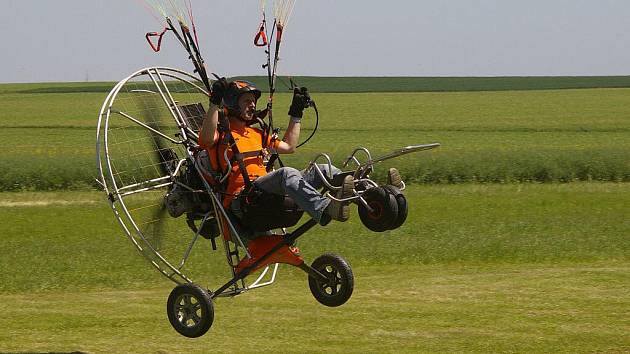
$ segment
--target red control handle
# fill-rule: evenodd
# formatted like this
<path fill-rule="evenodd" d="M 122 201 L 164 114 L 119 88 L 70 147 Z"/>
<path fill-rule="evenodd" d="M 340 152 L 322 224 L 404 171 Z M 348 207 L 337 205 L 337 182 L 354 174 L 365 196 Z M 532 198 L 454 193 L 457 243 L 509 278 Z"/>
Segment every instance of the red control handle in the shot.
<path fill-rule="evenodd" d="M 254 45 L 258 47 L 268 46 L 268 42 L 266 34 L 264 30 L 264 26 L 261 26 L 260 30 L 259 31 L 256 35 L 254 39 Z"/>
<path fill-rule="evenodd" d="M 159 32 L 150 32 L 145 35 L 145 37 L 147 41 L 151 47 L 154 52 L 159 52 L 161 47 L 161 43 L 164 35 L 168 29 L 169 28 L 165 28 L 162 32 L 158 33 Z M 157 41 L 157 45 L 152 41 L 152 37 L 158 37 Z"/>

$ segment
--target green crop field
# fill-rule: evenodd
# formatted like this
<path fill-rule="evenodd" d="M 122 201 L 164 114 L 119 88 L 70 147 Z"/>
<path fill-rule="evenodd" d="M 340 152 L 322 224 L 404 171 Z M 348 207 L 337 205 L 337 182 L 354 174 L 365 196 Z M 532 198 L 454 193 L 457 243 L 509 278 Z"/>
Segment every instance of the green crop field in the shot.
<path fill-rule="evenodd" d="M 398 166 L 408 184 L 409 218 L 401 229 L 373 234 L 360 223 L 355 206 L 350 221 L 312 229 L 298 244 L 308 262 L 325 252 L 340 253 L 353 266 L 356 290 L 348 303 L 338 308 L 326 308 L 312 299 L 304 272 L 284 266 L 275 285 L 215 302 L 215 324 L 206 335 L 194 341 L 180 336 L 169 326 L 164 305 L 173 285 L 152 268 L 123 235 L 102 192 L 95 191 L 95 129 L 98 110 L 113 83 L 0 84 L 0 220 L 3 224 L 0 250 L 0 309 L 1 313 L 0 352 L 174 353 L 185 352 L 423 353 L 428 352 L 519 353 L 621 353 L 630 351 L 630 134 L 630 77 L 585 77 L 579 78 L 298 78 L 298 83 L 311 87 L 321 115 L 318 134 L 296 154 L 284 158 L 286 165 L 303 166 L 317 153 L 328 152 L 338 164 L 357 146 L 366 146 L 375 156 L 409 144 L 440 142 L 442 147 L 379 164 L 374 175 L 381 180 L 388 166 Z M 197 244 L 185 269 L 202 285 L 213 289 L 229 278 L 223 254 L 204 241 Z M 290 95 L 282 92 L 275 101 L 277 125 L 283 126 Z M 305 117 L 303 139 L 314 126 L 314 114 L 310 110 Z M 183 218 L 168 221 L 183 227 Z M 192 235 L 185 233 L 180 242 L 187 242 Z M 142 129 L 127 131 L 142 137 Z M 175 237 L 164 242 L 179 243 Z"/>
<path fill-rule="evenodd" d="M 440 142 L 443 146 L 437 150 L 401 159 L 395 162 L 406 179 L 418 183 L 511 182 L 630 181 L 630 88 L 608 89 L 472 92 L 446 92 L 313 94 L 321 114 L 318 133 L 298 154 L 286 157 L 286 163 L 302 167 L 319 152 L 329 153 L 338 164 L 356 147 L 363 146 L 378 155 L 403 146 L 421 143 Z M 86 85 L 86 92 L 52 93 L 18 93 L 9 89 L 0 94 L 0 147 L 0 190 L 52 190 L 60 188 L 83 188 L 95 185 L 94 141 L 97 115 L 106 93 L 90 92 L 91 85 Z M 288 105 L 289 94 L 278 94 L 276 102 L 277 111 L 283 112 Z M 315 117 L 312 111 L 305 118 L 303 139 L 314 126 Z M 284 126 L 283 120 L 276 118 L 277 125 Z M 381 178 L 384 168 L 375 172 Z"/>

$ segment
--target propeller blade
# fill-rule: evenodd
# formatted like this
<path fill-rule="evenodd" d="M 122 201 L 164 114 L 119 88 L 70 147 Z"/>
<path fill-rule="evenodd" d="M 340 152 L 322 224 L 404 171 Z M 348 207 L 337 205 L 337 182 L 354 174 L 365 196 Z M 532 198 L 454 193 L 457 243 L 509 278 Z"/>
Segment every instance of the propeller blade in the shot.
<path fill-rule="evenodd" d="M 166 207 L 162 200 L 160 207 L 155 209 L 152 219 L 155 220 L 153 227 L 153 238 L 154 246 L 156 250 L 162 250 L 165 231 L 164 223 L 166 218 L 169 218 Z"/>
<path fill-rule="evenodd" d="M 157 162 L 158 169 L 162 175 L 172 175 L 174 172 L 178 162 L 178 158 L 174 150 L 169 148 L 164 138 L 152 131 L 147 130 L 152 140 L 155 147 L 154 155 Z M 163 124 L 161 110 L 159 109 L 164 103 L 159 100 L 157 94 L 153 94 L 149 95 L 144 95 L 137 101 L 140 109 L 140 116 L 149 127 L 158 131 L 162 131 Z"/>
<path fill-rule="evenodd" d="M 157 93 L 144 94 L 136 100 L 139 110 L 139 117 L 151 128 L 166 134 L 164 119 L 164 104 Z M 174 150 L 168 146 L 168 141 L 158 134 L 148 129 L 146 130 L 150 137 L 154 147 L 153 153 L 155 162 L 159 171 L 162 176 L 172 175 L 174 172 L 179 160 Z M 165 223 L 167 218 L 170 218 L 162 194 L 157 204 L 153 206 L 148 220 L 151 220 L 144 232 L 146 236 L 150 235 L 152 245 L 157 251 L 162 250 L 165 233 Z"/>

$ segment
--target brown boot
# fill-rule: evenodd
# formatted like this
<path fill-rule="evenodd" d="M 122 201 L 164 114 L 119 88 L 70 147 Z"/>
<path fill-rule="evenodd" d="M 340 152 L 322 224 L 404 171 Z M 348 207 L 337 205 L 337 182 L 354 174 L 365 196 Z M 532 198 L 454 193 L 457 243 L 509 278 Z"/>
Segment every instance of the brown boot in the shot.
<path fill-rule="evenodd" d="M 332 219 L 344 222 L 349 219 L 349 202 L 339 202 L 334 200 L 333 199 L 325 211 L 329 214 Z M 349 175 L 344 178 L 341 188 L 337 193 L 336 198 L 339 199 L 345 199 L 353 196 L 354 182 L 353 176 Z"/>
<path fill-rule="evenodd" d="M 399 172 L 396 168 L 390 168 L 388 171 L 388 176 L 387 180 L 389 185 L 392 185 L 398 188 L 398 189 L 402 189 L 403 188 L 403 184 L 402 179 Z"/>

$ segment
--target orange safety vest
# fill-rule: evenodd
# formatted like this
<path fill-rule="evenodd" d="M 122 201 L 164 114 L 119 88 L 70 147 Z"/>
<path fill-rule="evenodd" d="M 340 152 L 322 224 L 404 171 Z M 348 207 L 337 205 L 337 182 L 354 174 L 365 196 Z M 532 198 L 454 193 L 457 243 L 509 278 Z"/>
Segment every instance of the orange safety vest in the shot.
<path fill-rule="evenodd" d="M 266 168 L 263 160 L 267 152 L 263 148 L 263 131 L 259 129 L 250 127 L 245 127 L 236 129 L 232 128 L 230 132 L 242 157 L 242 161 L 245 167 L 249 180 L 253 181 L 258 178 L 267 174 Z M 241 192 L 245 185 L 245 181 L 239 165 L 238 161 L 234 159 L 234 154 L 229 145 L 229 139 L 226 139 L 226 134 L 221 134 L 217 131 L 215 134 L 215 143 L 212 147 L 200 146 L 207 151 L 212 169 L 215 171 L 225 171 L 227 164 L 225 160 L 225 152 L 227 149 L 227 158 L 230 160 L 231 166 L 223 200 L 224 207 L 228 207 L 236 195 Z M 268 137 L 266 146 L 276 149 L 281 141 Z"/>

